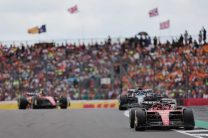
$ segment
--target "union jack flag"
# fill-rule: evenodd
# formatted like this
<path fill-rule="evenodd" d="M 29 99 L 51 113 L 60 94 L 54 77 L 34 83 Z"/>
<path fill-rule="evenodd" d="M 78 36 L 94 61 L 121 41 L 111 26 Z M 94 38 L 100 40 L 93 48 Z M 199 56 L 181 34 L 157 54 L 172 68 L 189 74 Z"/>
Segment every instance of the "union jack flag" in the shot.
<path fill-rule="evenodd" d="M 166 29 L 170 27 L 170 21 L 168 20 L 166 21 L 165 21 L 161 23 L 160 24 L 160 30 Z"/>
<path fill-rule="evenodd" d="M 156 8 L 149 11 L 149 17 L 159 16 L 157 15 L 159 15 L 158 8 Z"/>
<path fill-rule="evenodd" d="M 74 6 L 69 8 L 68 11 L 69 12 L 72 14 L 79 12 L 78 11 L 78 7 L 79 6 L 75 5 Z"/>

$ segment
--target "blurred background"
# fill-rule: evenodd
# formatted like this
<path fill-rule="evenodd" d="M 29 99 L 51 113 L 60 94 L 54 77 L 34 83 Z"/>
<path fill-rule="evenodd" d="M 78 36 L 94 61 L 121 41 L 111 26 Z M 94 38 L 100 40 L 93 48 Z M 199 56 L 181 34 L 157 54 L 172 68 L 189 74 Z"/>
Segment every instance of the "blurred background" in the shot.
<path fill-rule="evenodd" d="M 208 55 L 207 34 L 206 32 L 208 20 L 206 17 L 208 1 L 204 0 L 168 0 L 132 0 L 131 2 L 124 0 L 112 0 L 108 2 L 101 0 L 89 0 L 85 1 L 77 0 L 66 1 L 46 0 L 41 1 L 23 0 L 16 1 L 8 0 L 2 0 L 0 3 L 0 17 L 1 15 L 0 33 L 0 101 L 6 101 L 15 100 L 17 96 L 25 92 L 34 92 L 43 89 L 50 95 L 58 95 L 62 93 L 67 93 L 70 98 L 74 100 L 115 99 L 121 94 L 126 93 L 128 88 L 136 88 L 139 86 L 146 88 L 151 88 L 157 93 L 166 94 L 170 97 L 177 98 L 208 98 Z"/>

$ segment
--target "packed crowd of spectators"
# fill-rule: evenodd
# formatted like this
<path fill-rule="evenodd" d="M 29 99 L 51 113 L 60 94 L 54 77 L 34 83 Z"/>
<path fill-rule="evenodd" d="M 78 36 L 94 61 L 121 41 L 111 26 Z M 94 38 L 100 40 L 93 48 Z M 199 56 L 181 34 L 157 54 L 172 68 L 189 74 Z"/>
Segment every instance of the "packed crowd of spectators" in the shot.
<path fill-rule="evenodd" d="M 200 45 L 189 44 L 185 45 L 177 44 L 171 45 L 173 44 L 161 44 L 159 45 L 153 45 L 150 47 L 141 48 L 140 45 L 132 49 L 128 49 L 128 55 L 126 55 L 128 62 L 128 78 L 132 78 L 135 82 L 136 80 L 136 85 L 142 85 L 147 88 L 155 88 L 155 92 L 166 94 L 172 97 L 181 98 L 189 98 L 193 97 L 202 98 L 202 97 L 207 98 L 208 94 L 208 45 Z M 128 85 L 132 87 L 131 83 L 127 80 L 127 75 L 123 77 Z"/>
<path fill-rule="evenodd" d="M 50 95 L 55 95 L 59 94 L 63 92 L 67 92 L 72 99 L 108 99 L 115 98 L 119 93 L 118 87 L 114 86 L 114 92 L 111 85 L 100 84 L 101 78 L 109 78 L 113 69 L 111 61 L 113 54 L 111 54 L 111 45 L 105 44 L 98 45 L 96 44 L 87 46 L 83 45 L 77 45 L 69 44 L 57 46 L 51 43 L 42 43 L 31 46 L 27 46 L 17 47 L 13 46 L 9 47 L 1 46 L 0 51 L 0 88 L 1 100 L 11 100 L 20 94 L 27 92 L 37 92 L 43 89 Z"/>
<path fill-rule="evenodd" d="M 98 43 L 88 45 L 82 44 L 77 45 L 73 44 L 68 44 L 56 45 L 52 43 L 43 43 L 27 46 L 16 47 L 13 45 L 9 47 L 0 44 L 0 100 L 13 100 L 20 94 L 27 92 L 34 92 L 43 89 L 50 95 L 56 95 L 62 93 L 68 93 L 71 99 L 116 99 L 121 92 L 125 93 L 128 88 L 142 86 L 145 88 L 153 88 L 158 93 L 164 93 L 172 97 L 180 97 L 184 98 L 195 97 L 201 97 L 208 98 L 208 46 L 205 39 L 203 44 L 187 40 L 188 42 L 179 40 L 162 44 L 155 37 L 152 44 L 150 37 L 146 42 L 144 38 L 134 38 L 127 39 L 123 42 L 119 42 L 113 43 L 110 38 L 106 42 L 98 44 Z M 101 81 L 105 78 L 110 79 L 110 83 Z"/>

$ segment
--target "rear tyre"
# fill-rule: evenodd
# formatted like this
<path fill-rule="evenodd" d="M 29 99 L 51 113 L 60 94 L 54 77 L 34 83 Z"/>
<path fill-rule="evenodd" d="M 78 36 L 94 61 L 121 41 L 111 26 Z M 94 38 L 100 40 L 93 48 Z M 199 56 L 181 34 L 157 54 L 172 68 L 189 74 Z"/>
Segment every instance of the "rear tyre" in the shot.
<path fill-rule="evenodd" d="M 60 108 L 63 109 L 67 109 L 68 105 L 67 97 L 62 96 L 62 98 L 61 96 L 59 100 Z"/>
<path fill-rule="evenodd" d="M 18 108 L 21 109 L 26 109 L 28 105 L 28 102 L 26 98 L 22 96 L 20 98 L 19 96 L 18 103 Z"/>
<path fill-rule="evenodd" d="M 119 110 L 127 110 L 127 107 L 124 106 L 128 103 L 127 96 L 125 95 L 121 95 L 120 98 Z"/>
<path fill-rule="evenodd" d="M 120 103 L 119 108 L 119 110 L 127 110 L 127 107 L 123 107 L 126 105 L 121 105 Z"/>
<path fill-rule="evenodd" d="M 195 126 L 195 122 L 193 112 L 191 109 L 185 108 L 183 111 L 184 126 L 184 129 L 187 130 L 193 130 Z"/>
<path fill-rule="evenodd" d="M 146 121 L 146 117 L 145 112 L 146 111 L 142 110 L 137 109 L 135 112 L 135 122 L 134 127 L 136 131 L 143 131 L 147 128 L 145 128 Z"/>
<path fill-rule="evenodd" d="M 135 118 L 135 110 L 137 109 L 133 108 L 129 111 L 129 118 L 130 128 L 134 128 Z"/>

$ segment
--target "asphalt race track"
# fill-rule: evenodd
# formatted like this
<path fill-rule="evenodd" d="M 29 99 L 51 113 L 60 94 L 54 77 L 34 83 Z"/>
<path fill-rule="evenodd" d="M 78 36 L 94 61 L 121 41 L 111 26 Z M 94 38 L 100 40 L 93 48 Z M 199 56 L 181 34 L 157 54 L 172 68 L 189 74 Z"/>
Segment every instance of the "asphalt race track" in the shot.
<path fill-rule="evenodd" d="M 128 119 L 125 115 L 123 111 L 112 109 L 82 109 L 78 110 L 6 110 L 0 110 L 0 138 L 168 138 L 192 138 L 192 136 L 178 132 L 175 130 L 152 130 L 152 129 L 144 131 L 139 132 L 135 132 L 135 130 L 129 128 Z M 198 111 L 196 116 L 199 117 Z M 207 130 L 203 130 L 204 133 Z"/>

